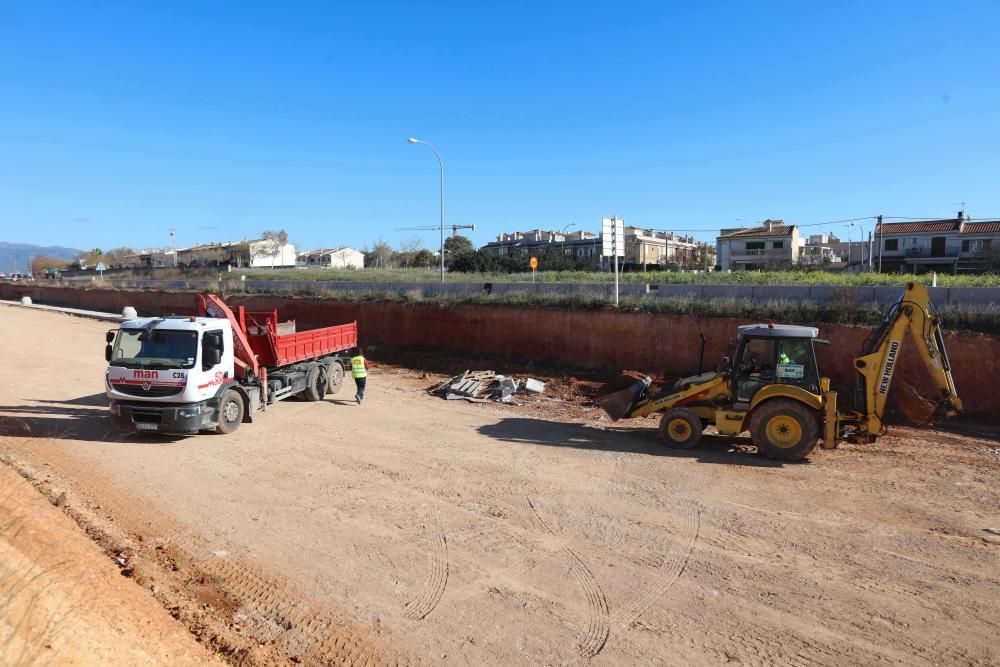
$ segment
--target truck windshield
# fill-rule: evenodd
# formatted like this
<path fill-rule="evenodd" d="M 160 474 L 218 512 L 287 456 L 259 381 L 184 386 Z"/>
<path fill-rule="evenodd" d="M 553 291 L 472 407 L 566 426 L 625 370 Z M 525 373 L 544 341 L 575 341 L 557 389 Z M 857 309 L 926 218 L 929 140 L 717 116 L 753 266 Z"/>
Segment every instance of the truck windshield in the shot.
<path fill-rule="evenodd" d="M 131 368 L 181 368 L 188 369 L 193 367 L 197 354 L 198 333 L 193 331 L 161 330 L 147 331 L 143 329 L 121 329 L 113 347 L 110 365 Z"/>

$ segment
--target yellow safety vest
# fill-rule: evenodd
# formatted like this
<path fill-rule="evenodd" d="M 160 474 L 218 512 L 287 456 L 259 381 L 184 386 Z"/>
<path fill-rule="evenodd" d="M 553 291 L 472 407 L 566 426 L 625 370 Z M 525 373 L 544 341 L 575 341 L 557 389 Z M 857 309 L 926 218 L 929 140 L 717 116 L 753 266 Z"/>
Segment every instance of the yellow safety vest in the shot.
<path fill-rule="evenodd" d="M 367 375 L 365 364 L 365 358 L 362 356 L 356 356 L 351 358 L 352 377 L 356 379 L 361 378 L 365 378 Z"/>

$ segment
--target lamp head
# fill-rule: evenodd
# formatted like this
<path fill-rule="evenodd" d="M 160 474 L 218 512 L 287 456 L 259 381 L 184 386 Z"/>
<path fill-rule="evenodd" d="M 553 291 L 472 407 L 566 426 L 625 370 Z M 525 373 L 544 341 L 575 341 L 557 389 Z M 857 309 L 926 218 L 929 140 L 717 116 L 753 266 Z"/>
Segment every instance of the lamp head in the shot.
<path fill-rule="evenodd" d="M 419 143 L 419 140 L 411 137 L 407 139 L 408 143 L 412 144 Z"/>

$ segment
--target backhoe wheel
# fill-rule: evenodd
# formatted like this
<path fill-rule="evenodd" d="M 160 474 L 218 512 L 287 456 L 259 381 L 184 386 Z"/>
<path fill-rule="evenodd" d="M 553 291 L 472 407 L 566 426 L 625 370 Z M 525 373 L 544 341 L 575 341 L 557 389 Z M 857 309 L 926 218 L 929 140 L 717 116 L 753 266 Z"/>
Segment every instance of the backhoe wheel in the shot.
<path fill-rule="evenodd" d="M 815 412 L 802 403 L 791 399 L 773 399 L 764 402 L 754 410 L 750 423 L 750 431 L 753 441 L 763 455 L 771 459 L 790 461 L 798 461 L 807 457 L 816 446 L 819 436 L 819 423 Z"/>
<path fill-rule="evenodd" d="M 664 412 L 660 420 L 659 433 L 664 444 L 670 448 L 679 449 L 689 449 L 695 446 L 700 440 L 702 433 L 702 427 L 701 420 L 690 410 L 683 408 L 674 408 Z"/>
<path fill-rule="evenodd" d="M 239 426 L 244 416 L 245 410 L 244 402 L 242 397 L 236 390 L 229 390 L 221 397 L 219 405 L 219 419 L 216 431 L 221 434 L 228 434 L 234 432 Z"/>
<path fill-rule="evenodd" d="M 339 361 L 334 360 L 329 363 L 327 367 L 327 395 L 332 395 L 338 393 L 342 386 L 344 379 L 344 369 Z"/>
<path fill-rule="evenodd" d="M 306 376 L 306 387 L 302 393 L 303 398 L 308 401 L 320 401 L 326 392 L 325 369 L 321 364 L 314 364 L 309 369 Z"/>

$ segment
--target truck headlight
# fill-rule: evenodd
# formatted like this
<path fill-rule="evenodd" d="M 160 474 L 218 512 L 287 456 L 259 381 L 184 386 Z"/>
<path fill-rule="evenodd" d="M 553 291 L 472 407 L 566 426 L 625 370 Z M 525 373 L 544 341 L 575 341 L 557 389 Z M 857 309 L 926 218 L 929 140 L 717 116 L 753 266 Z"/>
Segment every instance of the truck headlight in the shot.
<path fill-rule="evenodd" d="M 182 418 L 189 418 L 198 416 L 201 414 L 202 410 L 200 405 L 196 405 L 185 408 L 180 408 L 178 411 L 179 416 Z"/>

